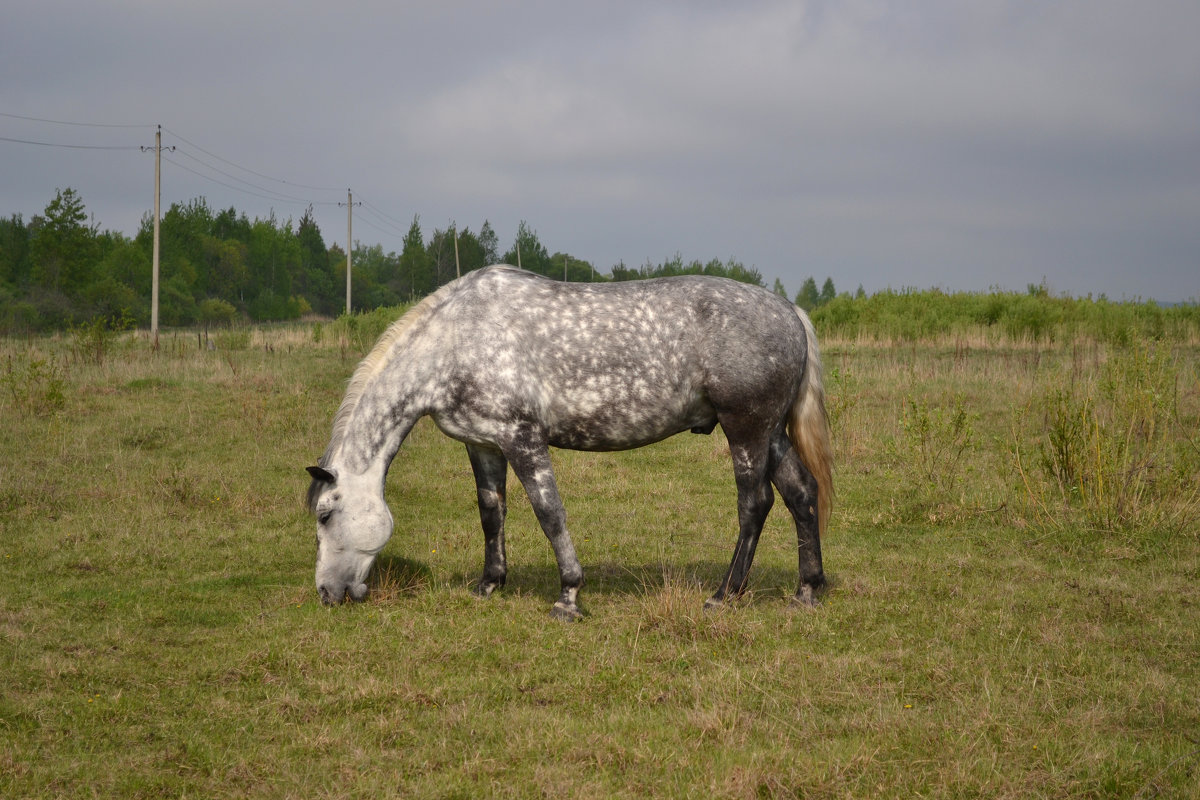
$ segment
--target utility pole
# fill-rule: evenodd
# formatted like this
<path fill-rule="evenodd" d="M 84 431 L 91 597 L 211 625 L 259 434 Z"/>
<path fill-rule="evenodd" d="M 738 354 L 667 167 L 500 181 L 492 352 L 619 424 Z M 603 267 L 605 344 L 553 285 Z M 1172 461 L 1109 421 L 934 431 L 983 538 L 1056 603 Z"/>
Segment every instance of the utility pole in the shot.
<path fill-rule="evenodd" d="M 355 204 L 352 199 L 352 192 L 348 188 L 347 195 L 348 199 L 346 205 L 348 214 L 347 227 L 346 270 L 346 314 L 351 314 L 351 290 L 352 268 L 352 210 Z M 339 206 L 344 205 L 339 202 Z M 357 205 L 361 205 L 360 201 Z"/>
<path fill-rule="evenodd" d="M 151 301 L 151 334 L 154 349 L 158 348 L 158 331 L 160 252 L 160 229 L 161 171 L 161 125 L 157 125 L 155 145 L 153 149 L 155 153 L 155 174 L 153 220 L 152 284 Z M 143 146 L 140 150 L 144 152 L 152 148 Z M 176 148 L 172 146 L 168 150 L 172 151 Z"/>
<path fill-rule="evenodd" d="M 452 224 L 452 233 L 454 240 L 454 244 L 456 268 L 456 278 L 461 278 L 461 271 L 459 257 L 458 239 L 457 235 L 456 224 Z"/>

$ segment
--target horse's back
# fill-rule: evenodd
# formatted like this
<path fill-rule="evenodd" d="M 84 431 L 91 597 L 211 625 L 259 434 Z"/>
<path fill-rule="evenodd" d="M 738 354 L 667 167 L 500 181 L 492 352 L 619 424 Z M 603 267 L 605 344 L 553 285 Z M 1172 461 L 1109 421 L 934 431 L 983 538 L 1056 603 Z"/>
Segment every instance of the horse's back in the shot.
<path fill-rule="evenodd" d="M 601 284 L 566 283 L 499 265 L 469 275 L 444 305 L 447 336 L 459 367 L 457 381 L 473 383 L 472 404 L 478 406 L 484 397 L 521 407 L 524 414 L 540 418 L 555 445 L 579 449 L 622 449 L 658 440 L 688 429 L 710 429 L 722 409 L 765 403 L 780 413 L 794 395 L 804 368 L 804 330 L 790 303 L 761 288 L 709 276 L 687 276 Z"/>

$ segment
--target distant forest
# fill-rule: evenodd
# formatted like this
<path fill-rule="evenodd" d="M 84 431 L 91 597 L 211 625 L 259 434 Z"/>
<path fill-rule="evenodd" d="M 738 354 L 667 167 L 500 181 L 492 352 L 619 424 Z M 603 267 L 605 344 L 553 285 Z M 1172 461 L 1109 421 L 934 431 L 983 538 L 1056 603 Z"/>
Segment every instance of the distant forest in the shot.
<path fill-rule="evenodd" d="M 215 210 L 202 198 L 169 206 L 160 223 L 160 324 L 170 326 L 240 319 L 263 321 L 296 319 L 311 313 L 333 317 L 344 312 L 346 255 L 340 244 L 327 244 L 309 208 L 299 220 L 251 219 L 234 208 Z M 149 325 L 153 221 L 148 213 L 134 238 L 90 225 L 83 199 L 72 189 L 59 190 L 43 212 L 27 221 L 19 214 L 0 219 L 0 333 L 57 330 L 100 319 L 119 325 Z M 351 299 L 355 312 L 417 300 L 463 273 L 499 262 L 518 264 L 537 273 L 578 282 L 624 280 L 671 274 L 696 273 L 715 274 L 762 285 L 762 274 L 732 260 L 684 263 L 681 257 L 632 270 L 619 263 L 603 274 L 586 261 L 560 252 L 549 254 L 534 230 L 522 220 L 509 249 L 501 252 L 498 235 L 486 219 L 478 229 L 436 229 L 426 237 L 415 215 L 399 253 L 385 252 L 380 245 L 354 245 Z"/>
<path fill-rule="evenodd" d="M 291 320 L 314 314 L 333 318 L 344 312 L 346 253 L 338 244 L 327 245 L 309 209 L 298 220 L 252 219 L 232 208 L 214 211 L 203 198 L 169 206 L 160 225 L 160 325 Z M 19 213 L 0 220 L 0 335 L 71 329 L 78 325 L 103 323 L 115 328 L 149 325 L 153 223 L 148 213 L 134 238 L 91 225 L 82 198 L 69 188 L 59 191 L 43 211 L 26 222 Z M 1200 336 L 1200 306 L 1194 302 L 1167 308 L 1151 302 L 1053 296 L 1045 286 L 1030 285 L 1025 292 L 947 293 L 938 290 L 890 289 L 868 296 L 860 285 L 855 293 L 838 292 L 831 277 L 820 286 L 809 276 L 793 298 L 777 278 L 772 290 L 809 311 L 822 334 L 894 340 L 913 340 L 983 328 L 1024 339 L 1039 340 L 1082 335 L 1121 342 L 1131 336 L 1193 340 Z M 486 219 L 477 229 L 435 229 L 427 236 L 415 215 L 398 254 L 376 245 L 356 245 L 353 254 L 352 308 L 357 312 L 411 303 L 464 273 L 503 261 L 550 277 L 578 282 L 626 280 L 685 274 L 718 275 L 765 287 L 761 272 L 734 259 L 685 262 L 681 256 L 631 269 L 621 262 L 602 273 L 585 260 L 560 252 L 550 255 L 534 230 L 522 220 L 508 250 L 500 251 L 499 236 Z"/>

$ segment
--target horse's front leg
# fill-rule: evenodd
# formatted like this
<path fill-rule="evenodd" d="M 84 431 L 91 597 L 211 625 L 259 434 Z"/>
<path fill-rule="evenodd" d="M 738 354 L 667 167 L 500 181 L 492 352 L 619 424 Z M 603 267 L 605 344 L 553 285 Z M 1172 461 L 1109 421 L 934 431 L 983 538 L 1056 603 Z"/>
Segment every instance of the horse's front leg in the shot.
<path fill-rule="evenodd" d="M 506 512 L 506 483 L 508 462 L 500 452 L 468 445 L 467 449 L 475 478 L 480 516 L 485 542 L 483 575 L 473 591 L 481 597 L 488 597 L 495 589 L 504 587 L 507 572 L 504 527 Z"/>
<path fill-rule="evenodd" d="M 506 454 L 518 479 L 522 482 L 540 525 L 553 547 L 560 575 L 561 595 L 551 609 L 551 616 L 571 622 L 583 617 L 577 605 L 577 595 L 583 580 L 582 570 L 566 526 L 566 513 L 558 491 L 552 469 L 547 445 L 541 440 L 522 443 Z"/>

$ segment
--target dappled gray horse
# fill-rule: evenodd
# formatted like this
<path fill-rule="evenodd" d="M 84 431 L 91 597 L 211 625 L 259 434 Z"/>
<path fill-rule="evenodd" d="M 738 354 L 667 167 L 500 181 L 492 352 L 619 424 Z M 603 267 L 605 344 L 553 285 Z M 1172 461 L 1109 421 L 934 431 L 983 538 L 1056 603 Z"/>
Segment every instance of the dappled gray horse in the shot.
<path fill-rule="evenodd" d="M 828 519 L 832 489 L 830 441 L 816 338 L 807 316 L 789 301 L 758 287 L 704 275 L 602 284 L 563 283 L 504 265 L 476 271 L 439 289 L 393 324 L 356 369 L 336 415 L 328 448 L 310 472 L 309 505 L 318 522 L 317 590 L 327 605 L 366 597 L 368 570 L 392 533 L 393 519 L 383 497 L 386 472 L 403 441 L 420 417 L 429 415 L 444 433 L 465 443 L 475 477 L 485 542 L 483 575 L 474 591 L 485 597 L 504 584 L 507 572 L 504 536 L 507 466 L 519 478 L 557 558 L 562 590 L 551 614 L 568 620 L 580 616 L 576 598 L 583 579 L 552 470 L 549 447 L 606 452 L 634 448 L 686 431 L 709 434 L 720 422 L 730 448 L 738 494 L 739 535 L 731 564 L 709 607 L 744 591 L 761 529 L 778 489 L 797 526 L 800 580 L 795 600 L 811 605 L 824 582 L 819 539 Z"/>

